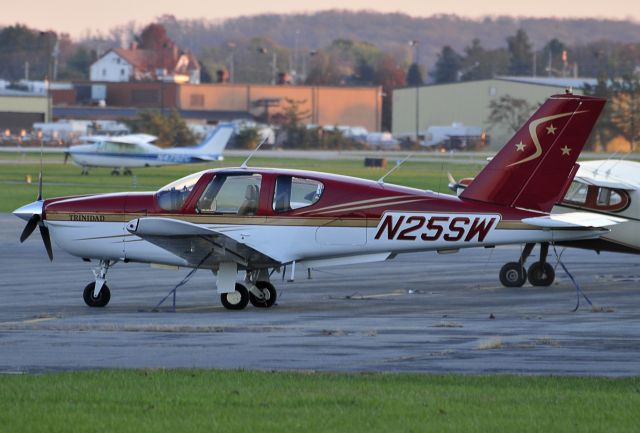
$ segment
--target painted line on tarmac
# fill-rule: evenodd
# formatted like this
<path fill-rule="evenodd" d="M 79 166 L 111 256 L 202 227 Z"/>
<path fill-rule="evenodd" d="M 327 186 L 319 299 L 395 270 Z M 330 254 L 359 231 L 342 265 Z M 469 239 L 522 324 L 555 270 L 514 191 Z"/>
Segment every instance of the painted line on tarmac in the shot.
<path fill-rule="evenodd" d="M 60 319 L 57 317 L 48 317 L 44 318 L 40 318 L 30 319 L 19 321 L 0 322 L 0 326 L 7 326 L 16 325 L 31 324 L 43 322 Z"/>

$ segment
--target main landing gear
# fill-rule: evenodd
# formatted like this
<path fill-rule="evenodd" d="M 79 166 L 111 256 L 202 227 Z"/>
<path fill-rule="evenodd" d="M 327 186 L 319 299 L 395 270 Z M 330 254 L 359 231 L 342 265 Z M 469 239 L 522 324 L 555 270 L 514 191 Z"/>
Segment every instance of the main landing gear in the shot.
<path fill-rule="evenodd" d="M 132 175 L 132 171 L 131 170 L 127 168 L 123 168 L 123 170 L 122 174 L 125 176 L 130 176 Z M 119 176 L 120 174 L 120 170 L 117 168 L 113 168 L 113 169 L 111 173 L 112 176 Z"/>
<path fill-rule="evenodd" d="M 247 271 L 245 281 L 235 283 L 235 291 L 221 294 L 221 302 L 226 309 L 233 310 L 243 310 L 250 302 L 254 307 L 261 308 L 270 308 L 275 304 L 277 297 L 277 290 L 269 280 L 269 274 L 267 269 L 256 270 Z M 106 283 L 106 276 L 109 269 L 118 261 L 114 260 L 101 259 L 98 267 L 94 268 L 95 281 L 88 284 L 84 289 L 83 294 L 83 298 L 86 304 L 90 307 L 105 307 L 110 301 L 110 290 Z"/>
<path fill-rule="evenodd" d="M 95 282 L 90 283 L 84 288 L 83 297 L 86 304 L 90 307 L 104 307 L 110 302 L 110 292 L 109 288 L 106 284 L 106 275 L 110 267 L 114 265 L 117 262 L 110 260 L 100 260 L 99 267 L 93 270 L 95 277 Z"/>
<path fill-rule="evenodd" d="M 275 304 L 277 297 L 277 293 L 276 289 L 268 280 L 269 276 L 267 270 L 260 270 L 256 271 L 247 271 L 247 276 L 245 281 L 235 283 L 235 292 L 225 293 L 221 294 L 221 303 L 226 309 L 233 310 L 241 310 L 245 308 L 249 302 L 255 307 L 260 308 L 270 308 Z"/>
<path fill-rule="evenodd" d="M 527 272 L 524 266 L 526 260 L 531 253 L 535 245 L 534 243 L 526 243 L 519 261 L 506 263 L 501 269 L 499 274 L 501 283 L 506 287 L 520 287 L 528 280 L 534 286 L 550 286 L 553 282 L 555 278 L 555 272 L 552 266 L 546 260 L 548 253 L 549 243 L 541 243 L 540 252 L 540 260 L 532 264 Z"/>

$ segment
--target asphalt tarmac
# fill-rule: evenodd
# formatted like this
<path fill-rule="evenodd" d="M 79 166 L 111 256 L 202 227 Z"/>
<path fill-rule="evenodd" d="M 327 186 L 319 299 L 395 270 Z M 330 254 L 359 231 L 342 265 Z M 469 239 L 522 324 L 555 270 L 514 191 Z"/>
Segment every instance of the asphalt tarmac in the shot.
<path fill-rule="evenodd" d="M 91 265 L 64 253 L 54 245 L 54 262 L 49 263 L 38 232 L 21 245 L 17 239 L 25 223 L 9 214 L 0 214 L 0 372 L 8 373 L 110 368 L 202 368 L 288 370 L 488 373 L 621 376 L 640 374 L 640 256 L 566 250 L 561 258 L 595 306 L 591 307 L 583 298 L 577 312 L 571 312 L 576 303 L 576 291 L 568 276 L 558 266 L 556 282 L 550 287 L 506 289 L 499 285 L 497 274 L 503 263 L 517 259 L 520 246 L 470 250 L 448 255 L 425 253 L 399 256 L 389 262 L 314 270 L 309 281 L 305 270 L 299 269 L 294 282 L 283 282 L 280 275 L 274 274 L 280 297 L 273 309 L 248 308 L 239 312 L 225 310 L 220 304 L 210 271 L 199 271 L 177 294 L 177 312 L 171 312 L 171 298 L 154 313 L 154 307 L 189 270 L 155 269 L 143 264 L 118 264 L 110 270 L 111 304 L 100 310 L 84 306 L 81 289 L 92 280 Z"/>

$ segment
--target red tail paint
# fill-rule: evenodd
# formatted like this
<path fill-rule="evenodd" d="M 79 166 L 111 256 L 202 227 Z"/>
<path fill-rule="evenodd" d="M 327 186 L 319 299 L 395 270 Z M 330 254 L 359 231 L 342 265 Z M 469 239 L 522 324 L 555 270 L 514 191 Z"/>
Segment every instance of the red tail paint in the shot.
<path fill-rule="evenodd" d="M 561 197 L 576 171 L 574 165 L 584 145 L 606 102 L 605 99 L 568 94 L 551 96 L 509 141 L 461 194 L 461 198 L 508 206 L 524 208 L 548 212 Z"/>

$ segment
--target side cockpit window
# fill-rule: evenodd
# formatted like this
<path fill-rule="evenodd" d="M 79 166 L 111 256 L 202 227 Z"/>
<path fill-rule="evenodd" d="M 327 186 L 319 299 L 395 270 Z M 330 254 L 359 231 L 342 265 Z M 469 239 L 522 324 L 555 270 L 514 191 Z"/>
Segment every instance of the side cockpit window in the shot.
<path fill-rule="evenodd" d="M 175 181 L 160 189 L 156 194 L 158 205 L 163 209 L 169 211 L 177 211 L 181 209 L 198 181 L 204 172 L 198 172 Z"/>
<path fill-rule="evenodd" d="M 324 185 L 320 182 L 315 180 L 289 176 L 277 176 L 273 200 L 273 210 L 278 213 L 286 212 L 310 206 L 316 203 L 320 198 L 324 189 Z"/>
<path fill-rule="evenodd" d="M 261 175 L 257 174 L 240 175 L 230 174 L 218 174 L 211 181 L 198 201 L 197 206 L 197 212 L 202 213 L 229 214 L 248 216 L 255 215 L 258 210 L 261 182 Z"/>
<path fill-rule="evenodd" d="M 571 203 L 580 204 L 586 204 L 587 198 L 588 186 L 579 182 L 573 181 L 570 186 L 565 196 L 564 201 Z"/>

